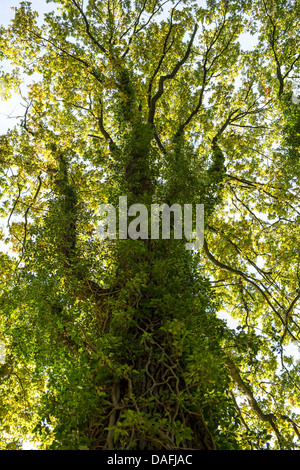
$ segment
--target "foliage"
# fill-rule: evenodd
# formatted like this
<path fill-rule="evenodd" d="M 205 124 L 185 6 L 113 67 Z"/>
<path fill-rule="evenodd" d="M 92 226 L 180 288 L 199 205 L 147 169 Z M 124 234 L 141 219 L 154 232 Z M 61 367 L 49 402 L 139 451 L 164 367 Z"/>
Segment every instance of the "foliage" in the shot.
<path fill-rule="evenodd" d="M 8 351 L 8 362 L 0 368 L 0 448 L 17 449 L 26 438 L 38 442 L 39 449 L 298 449 L 299 362 L 286 354 L 289 344 L 299 344 L 298 303 L 300 296 L 299 259 L 299 149 L 300 109 L 291 100 L 292 79 L 299 74 L 299 2 L 286 0 L 240 1 L 222 0 L 193 1 L 127 0 L 54 0 L 54 12 L 46 15 L 41 25 L 29 2 L 21 2 L 9 27 L 1 29 L 2 57 L 12 64 L 12 73 L 2 75 L 1 92 L 6 98 L 21 79 L 20 72 L 34 78 L 28 89 L 24 116 L 20 125 L 1 136 L 1 213 L 10 228 L 3 238 L 10 251 L 1 254 L 1 334 Z M 127 195 L 128 203 L 205 204 L 205 241 L 199 253 L 185 250 L 185 240 L 101 240 L 97 235 L 100 203 L 118 204 L 120 195 Z M 239 322 L 238 329 L 230 329 L 217 312 L 224 310 Z M 258 43 L 246 51 L 241 40 L 247 31 Z"/>

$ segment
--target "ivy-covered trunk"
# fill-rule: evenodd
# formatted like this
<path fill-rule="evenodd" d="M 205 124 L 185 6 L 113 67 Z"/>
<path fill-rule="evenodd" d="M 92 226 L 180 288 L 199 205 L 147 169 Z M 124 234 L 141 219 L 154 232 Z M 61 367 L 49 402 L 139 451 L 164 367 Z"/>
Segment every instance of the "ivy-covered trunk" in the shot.
<path fill-rule="evenodd" d="M 206 398 L 217 382 L 220 392 L 225 394 L 226 374 L 222 372 L 217 378 L 212 370 L 212 361 L 225 361 L 216 349 L 218 321 L 207 311 L 211 308 L 205 287 L 205 283 L 198 274 L 191 253 L 186 250 L 185 240 L 175 240 L 173 230 L 169 240 L 153 240 L 149 237 L 133 240 L 126 235 L 114 241 L 101 240 L 101 244 L 111 245 L 115 265 L 114 272 L 109 280 L 109 288 L 104 289 L 89 280 L 90 273 L 83 269 L 77 244 L 77 223 L 80 216 L 80 206 L 77 195 L 78 189 L 71 181 L 65 157 L 55 153 L 58 149 L 51 147 L 55 157 L 59 160 L 60 173 L 57 183 L 58 199 L 60 207 L 59 219 L 66 221 L 56 236 L 68 282 L 79 283 L 72 293 L 83 300 L 90 298 L 92 292 L 97 321 L 98 336 L 93 335 L 98 345 L 93 352 L 101 358 L 97 363 L 101 371 L 95 370 L 94 386 L 102 390 L 104 403 L 99 402 L 100 416 L 95 413 L 84 433 L 90 449 L 166 449 L 187 448 L 212 450 L 216 448 L 213 434 L 216 430 L 216 421 L 209 419 L 212 413 L 211 405 Z M 135 96 L 132 91 L 127 96 L 125 109 L 121 107 L 120 122 L 128 131 L 121 150 L 114 149 L 118 172 L 121 167 L 123 171 L 118 188 L 110 202 L 116 203 L 117 197 L 126 195 L 128 207 L 134 204 L 145 204 L 151 215 L 151 204 L 165 202 L 157 198 L 157 181 L 155 177 L 155 164 L 151 159 L 151 124 L 128 118 L 128 106 L 134 107 Z M 184 201 L 187 183 L 181 175 L 180 187 L 181 191 L 180 199 Z M 177 165 L 180 158 L 184 159 L 184 152 L 180 153 L 182 147 L 175 143 Z M 106 354 L 103 355 L 101 341 L 107 343 L 107 336 L 111 340 L 106 347 Z M 203 381 L 202 376 L 213 372 L 213 380 Z M 173 180 L 163 182 L 172 189 L 175 185 Z M 151 221 L 149 217 L 148 226 L 151 231 Z"/>

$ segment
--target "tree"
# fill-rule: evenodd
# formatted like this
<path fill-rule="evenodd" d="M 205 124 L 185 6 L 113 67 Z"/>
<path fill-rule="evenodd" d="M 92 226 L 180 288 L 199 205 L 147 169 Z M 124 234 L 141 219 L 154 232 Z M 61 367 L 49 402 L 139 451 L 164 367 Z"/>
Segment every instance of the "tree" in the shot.
<path fill-rule="evenodd" d="M 8 217 L 10 252 L 1 255 L 3 283 L 1 302 L 1 325 L 8 352 L 8 363 L 1 367 L 1 448 L 17 448 L 26 435 L 38 441 L 41 449 L 298 449 L 299 419 L 297 414 L 299 382 L 298 363 L 286 355 L 286 346 L 299 340 L 298 310 L 299 290 L 298 194 L 299 162 L 299 108 L 291 99 L 292 80 L 299 72 L 299 2 L 285 0 L 256 2 L 207 0 L 204 6 L 192 1 L 128 0 L 53 1 L 57 11 L 46 15 L 41 27 L 28 2 L 22 2 L 10 27 L 1 30 L 3 57 L 13 64 L 13 73 L 2 76 L 6 89 L 19 84 L 21 71 L 27 75 L 40 74 L 29 88 L 22 124 L 1 137 L 2 193 L 2 215 Z M 106 202 L 117 207 L 120 196 L 127 196 L 128 206 L 136 204 L 205 204 L 205 237 L 202 250 L 186 251 L 185 239 L 102 239 L 97 236 L 98 207 Z M 253 34 L 258 44 L 251 50 L 243 50 L 239 41 L 245 31 Z M 232 329 L 216 314 L 223 309 L 239 320 L 238 329 Z"/>

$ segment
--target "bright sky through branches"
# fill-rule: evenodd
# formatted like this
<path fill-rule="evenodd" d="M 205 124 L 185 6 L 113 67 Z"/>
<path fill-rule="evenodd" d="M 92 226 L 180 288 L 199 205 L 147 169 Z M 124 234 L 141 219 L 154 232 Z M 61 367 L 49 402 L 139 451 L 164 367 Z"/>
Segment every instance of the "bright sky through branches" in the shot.
<path fill-rule="evenodd" d="M 0 95 L 0 135 L 6 133 L 8 129 L 14 127 L 20 120 L 24 114 L 25 110 L 24 106 L 22 106 L 22 98 L 20 93 L 12 93 L 12 97 L 8 100 L 2 100 Z M 1 24 L 6 27 L 14 16 L 14 12 L 13 8 L 18 6 L 20 4 L 20 0 L 5 0 L 4 4 L 1 7 Z M 56 6 L 52 3 L 47 3 L 46 0 L 31 0 L 32 9 L 39 13 L 39 22 L 42 22 L 43 16 L 46 13 L 52 11 Z M 250 33 L 246 32 L 241 35 L 239 39 L 244 50 L 250 50 L 254 48 L 256 44 L 256 40 Z M 26 84 L 32 83 L 32 77 L 24 77 L 24 83 L 21 89 L 22 94 L 26 94 Z M 9 71 L 9 67 L 7 61 L 2 65 L 2 69 L 5 73 Z"/>
<path fill-rule="evenodd" d="M 21 104 L 22 102 L 22 98 L 19 93 L 12 93 L 12 97 L 8 100 L 0 100 L 0 134 L 6 133 L 8 129 L 14 127 L 20 120 L 20 119 L 24 114 L 24 108 Z M 6 27 L 14 17 L 14 12 L 13 8 L 20 6 L 20 0 L 5 0 L 1 6 L 1 25 Z M 39 15 L 39 21 L 42 21 L 44 14 L 53 10 L 55 5 L 46 3 L 46 0 L 31 0 L 32 9 L 38 11 Z M 6 61 L 1 67 L 2 71 L 7 72 L 10 70 L 9 65 Z M 32 76 L 29 80 L 24 77 L 24 81 L 29 84 L 32 80 Z M 25 92 L 25 87 L 21 87 L 21 93 Z"/>

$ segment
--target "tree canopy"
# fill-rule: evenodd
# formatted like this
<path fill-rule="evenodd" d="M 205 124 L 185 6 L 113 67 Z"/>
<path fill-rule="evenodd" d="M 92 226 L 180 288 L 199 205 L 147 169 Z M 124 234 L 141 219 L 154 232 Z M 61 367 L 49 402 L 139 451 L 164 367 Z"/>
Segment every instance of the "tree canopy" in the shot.
<path fill-rule="evenodd" d="M 292 344 L 296 351 L 300 340 L 299 310 L 300 288 L 299 186 L 300 170 L 300 107 L 292 91 L 300 72 L 299 0 L 178 0 L 53 0 L 53 13 L 47 13 L 41 23 L 29 2 L 21 2 L 10 25 L 0 28 L 1 58 L 12 67 L 1 75 L 1 91 L 6 97 L 20 86 L 24 76 L 33 78 L 23 99 L 24 113 L 21 123 L 0 137 L 1 173 L 1 215 L 5 221 L 2 238 L 8 249 L 1 252 L 0 339 L 6 344 L 7 360 L 0 367 L 0 449 L 19 449 L 25 439 L 37 443 L 40 449 L 231 449 L 299 449 L 299 360 L 288 353 Z M 101 239 L 97 232 L 100 204 L 118 206 L 119 196 L 127 196 L 128 204 L 204 204 L 205 234 L 202 249 L 187 251 L 184 239 Z M 222 318 L 223 311 L 239 324 L 235 329 Z"/>

